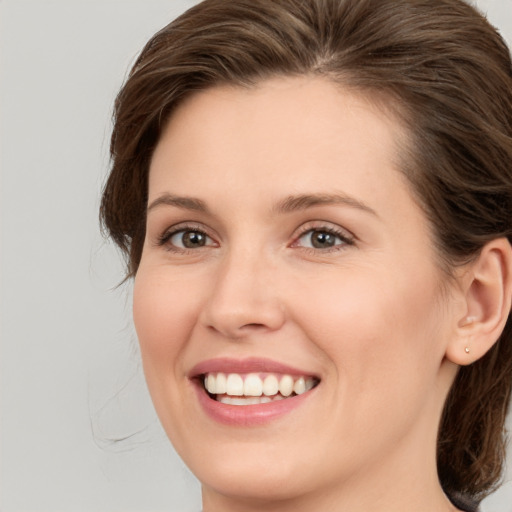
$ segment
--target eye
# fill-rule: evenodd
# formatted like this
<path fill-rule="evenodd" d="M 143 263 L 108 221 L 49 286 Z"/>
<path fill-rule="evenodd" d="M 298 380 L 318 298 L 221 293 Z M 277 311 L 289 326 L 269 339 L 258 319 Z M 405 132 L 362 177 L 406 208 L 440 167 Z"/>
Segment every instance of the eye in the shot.
<path fill-rule="evenodd" d="M 353 245 L 353 239 L 345 234 L 337 231 L 331 228 L 314 228 L 306 231 L 301 235 L 293 245 L 312 249 L 325 250 L 331 249 L 340 246 Z"/>
<path fill-rule="evenodd" d="M 183 230 L 176 233 L 170 237 L 169 241 L 177 247 L 191 249 L 202 247 L 206 245 L 209 237 L 205 234 L 199 231 Z"/>
<path fill-rule="evenodd" d="M 215 244 L 211 237 L 201 230 L 190 228 L 184 228 L 168 232 L 167 232 L 159 239 L 159 245 L 167 245 L 170 249 L 187 250 L 199 249 L 208 246 L 214 246 Z"/>

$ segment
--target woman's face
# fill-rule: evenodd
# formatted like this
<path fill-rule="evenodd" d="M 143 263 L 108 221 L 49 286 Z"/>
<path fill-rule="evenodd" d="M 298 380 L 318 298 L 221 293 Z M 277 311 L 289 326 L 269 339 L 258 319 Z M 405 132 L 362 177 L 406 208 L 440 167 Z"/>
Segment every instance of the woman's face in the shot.
<path fill-rule="evenodd" d="M 147 381 L 157 412 L 176 449 L 203 484 L 205 496 L 226 495 L 275 499 L 345 489 L 361 490 L 361 482 L 374 482 L 374 491 L 384 493 L 398 481 L 417 486 L 418 472 L 435 466 L 435 440 L 441 408 L 454 372 L 443 356 L 461 305 L 443 289 L 428 224 L 397 167 L 398 143 L 407 143 L 399 123 L 370 103 L 320 78 L 271 79 L 252 89 L 221 87 L 195 94 L 178 108 L 160 139 L 150 166 L 147 235 L 134 290 L 134 315 Z M 204 388 L 204 379 L 209 380 L 210 395 Z"/>

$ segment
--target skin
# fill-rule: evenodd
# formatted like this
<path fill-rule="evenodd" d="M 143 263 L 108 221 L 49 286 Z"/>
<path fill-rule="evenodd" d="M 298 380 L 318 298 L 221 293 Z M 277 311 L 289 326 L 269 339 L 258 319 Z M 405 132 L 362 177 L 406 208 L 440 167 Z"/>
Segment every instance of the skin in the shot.
<path fill-rule="evenodd" d="M 168 194 L 201 200 L 209 211 L 161 202 L 148 210 L 147 235 L 134 290 L 134 316 L 148 386 L 163 426 L 176 449 L 202 483 L 204 512 L 238 510 L 388 512 L 455 510 L 443 494 L 437 478 L 435 458 L 436 433 L 443 404 L 457 367 L 444 356 L 468 309 L 459 285 L 449 284 L 436 261 L 429 225 L 397 167 L 397 146 L 407 141 L 399 122 L 368 101 L 322 78 L 271 79 L 252 89 L 218 87 L 193 95 L 176 110 L 162 135 L 151 162 L 148 205 Z M 194 364 L 217 357 L 264 357 L 296 366 L 322 378 L 310 399 L 285 416 L 258 427 L 235 427 L 214 422 L 200 407 L 188 375 Z M 342 195 L 344 201 L 313 204 L 287 211 L 278 208 L 290 195 Z M 206 245 L 184 249 L 182 231 L 160 244 L 161 237 L 174 229 L 205 233 Z M 312 234 L 334 229 L 335 245 L 329 249 L 312 247 Z"/>

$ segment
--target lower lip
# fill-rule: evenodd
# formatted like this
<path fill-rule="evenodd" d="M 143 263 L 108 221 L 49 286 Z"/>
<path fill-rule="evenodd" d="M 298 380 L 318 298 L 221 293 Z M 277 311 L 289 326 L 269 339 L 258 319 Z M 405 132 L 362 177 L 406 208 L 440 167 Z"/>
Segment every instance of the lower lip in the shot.
<path fill-rule="evenodd" d="M 195 387 L 199 402 L 205 411 L 211 418 L 220 423 L 236 426 L 244 426 L 248 427 L 262 425 L 281 417 L 289 413 L 306 402 L 315 388 L 302 394 L 287 398 L 263 404 L 242 405 L 240 406 L 236 405 L 224 404 L 209 397 L 209 396 L 198 382 Z"/>

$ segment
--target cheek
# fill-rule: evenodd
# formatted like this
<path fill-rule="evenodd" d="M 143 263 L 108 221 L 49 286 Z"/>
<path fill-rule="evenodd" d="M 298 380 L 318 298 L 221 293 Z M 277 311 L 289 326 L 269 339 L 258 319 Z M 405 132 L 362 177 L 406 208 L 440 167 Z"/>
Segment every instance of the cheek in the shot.
<path fill-rule="evenodd" d="M 437 389 L 437 377 L 443 354 L 439 325 L 440 321 L 438 294 L 433 284 L 436 280 L 425 277 L 420 283 L 413 278 L 409 281 L 389 272 L 368 272 L 361 273 L 353 272 L 338 281 L 326 280 L 323 286 L 315 286 L 304 290 L 302 302 L 297 302 L 297 314 L 302 328 L 323 354 L 332 370 L 327 373 L 326 386 L 331 429 L 324 435 L 331 441 L 333 465 L 350 454 L 357 460 L 373 453 L 382 453 L 427 418 L 435 418 L 441 398 Z M 347 449 L 346 440 L 351 440 Z"/>
<path fill-rule="evenodd" d="M 133 318 L 139 342 L 144 372 L 148 388 L 156 411 L 167 434 L 177 449 L 181 448 L 179 440 L 186 438 L 187 425 L 178 420 L 189 405 L 183 400 L 184 394 L 183 383 L 187 381 L 184 377 L 186 373 L 183 363 L 183 355 L 186 350 L 191 333 L 197 321 L 198 305 L 200 298 L 196 287 L 186 283 L 158 267 L 141 266 L 135 279 L 133 295 Z"/>
<path fill-rule="evenodd" d="M 433 379 L 443 355 L 441 330 L 443 325 L 439 305 L 438 278 L 429 267 L 420 272 L 402 268 L 400 273 L 385 269 L 366 268 L 361 271 L 348 272 L 336 279 L 332 276 L 311 286 L 305 281 L 301 283 L 303 300 L 298 306 L 297 317 L 310 338 L 324 351 L 334 365 L 341 383 L 362 393 L 375 393 L 375 389 L 389 389 L 401 386 L 405 379 L 420 385 L 420 379 Z"/>
<path fill-rule="evenodd" d="M 198 299 L 197 289 L 192 286 L 185 286 L 178 280 L 170 278 L 156 269 L 147 269 L 141 267 L 135 279 L 133 298 L 133 318 L 141 349 L 142 356 L 145 369 L 167 369 L 175 367 L 178 355 L 183 348 L 190 332 L 194 325 Z"/>

